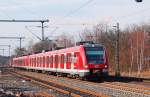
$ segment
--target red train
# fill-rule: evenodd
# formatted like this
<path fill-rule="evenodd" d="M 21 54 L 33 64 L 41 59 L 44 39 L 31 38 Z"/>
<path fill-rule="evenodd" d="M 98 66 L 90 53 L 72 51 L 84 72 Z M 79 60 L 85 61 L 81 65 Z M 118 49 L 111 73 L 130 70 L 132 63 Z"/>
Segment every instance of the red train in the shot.
<path fill-rule="evenodd" d="M 96 76 L 107 75 L 108 71 L 108 58 L 107 54 L 106 49 L 104 46 L 96 44 L 85 44 L 87 45 L 82 45 L 69 48 L 52 51 L 50 51 L 42 53 L 30 55 L 14 58 L 13 57 L 13 62 L 12 66 L 14 67 L 32 70 L 43 71 L 49 72 L 49 73 L 65 75 L 70 76 L 83 78 L 86 77 L 92 77 L 96 75 Z"/>

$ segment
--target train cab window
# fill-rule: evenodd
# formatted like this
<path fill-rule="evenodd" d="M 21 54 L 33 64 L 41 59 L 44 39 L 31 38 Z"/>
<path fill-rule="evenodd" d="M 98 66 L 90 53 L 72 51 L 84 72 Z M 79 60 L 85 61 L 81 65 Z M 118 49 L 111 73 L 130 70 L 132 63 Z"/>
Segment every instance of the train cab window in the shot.
<path fill-rule="evenodd" d="M 86 56 L 88 64 L 103 64 L 104 62 L 103 55 L 104 57 L 104 48 L 102 47 L 87 47 L 85 48 Z"/>

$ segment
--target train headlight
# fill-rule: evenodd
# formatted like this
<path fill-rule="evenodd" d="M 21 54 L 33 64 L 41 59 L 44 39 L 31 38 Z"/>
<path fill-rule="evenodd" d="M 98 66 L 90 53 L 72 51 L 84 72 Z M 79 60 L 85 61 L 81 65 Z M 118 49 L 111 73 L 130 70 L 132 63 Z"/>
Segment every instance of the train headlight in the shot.
<path fill-rule="evenodd" d="M 105 65 L 105 69 L 106 68 L 109 66 Z"/>

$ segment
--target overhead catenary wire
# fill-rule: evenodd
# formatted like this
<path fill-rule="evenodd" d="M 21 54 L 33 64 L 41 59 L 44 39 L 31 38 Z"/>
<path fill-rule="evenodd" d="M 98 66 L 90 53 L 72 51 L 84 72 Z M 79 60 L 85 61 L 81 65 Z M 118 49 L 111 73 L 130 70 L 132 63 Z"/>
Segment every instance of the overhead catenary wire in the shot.
<path fill-rule="evenodd" d="M 35 34 L 26 26 L 25 27 L 31 34 L 37 38 L 37 39 L 42 40 L 40 37 Z"/>
<path fill-rule="evenodd" d="M 0 12 L 6 16 L 7 18 L 14 19 L 9 15 L 8 15 L 5 11 L 0 8 Z"/>
<path fill-rule="evenodd" d="M 88 0 L 88 1 L 81 5 L 77 8 L 71 11 L 58 20 L 55 21 L 51 24 L 55 25 L 55 24 L 60 22 L 66 18 L 73 14 L 79 10 L 85 7 L 93 1 L 94 0 Z"/>
<path fill-rule="evenodd" d="M 16 5 L 18 5 L 16 6 L 22 8 L 22 9 L 30 14 L 31 14 L 39 18 L 43 18 L 43 19 L 45 18 L 35 12 L 30 10 L 30 9 L 27 8 L 23 6 L 21 6 L 21 3 L 19 3 L 13 0 L 11 0 L 13 4 L 14 3 Z"/>
<path fill-rule="evenodd" d="M 147 8 L 143 9 L 139 11 L 134 12 L 122 15 L 122 16 L 117 17 L 110 20 L 109 22 L 112 21 L 118 22 L 118 20 L 120 20 L 134 16 L 139 15 L 139 13 L 143 13 L 147 11 L 150 11 L 150 8 Z"/>
<path fill-rule="evenodd" d="M 114 18 L 113 18 L 107 22 L 114 22 L 112 21 L 117 22 L 120 20 L 128 18 L 134 16 L 138 15 L 139 13 L 143 13 L 147 11 L 150 11 L 150 8 L 147 8 L 143 9 L 139 11 L 134 12 L 125 14 L 121 16 Z M 86 25 L 91 26 L 95 24 L 93 23 L 72 23 L 66 24 L 58 23 L 54 25 L 65 26 L 72 26 L 81 25 L 85 25 L 88 26 Z"/>

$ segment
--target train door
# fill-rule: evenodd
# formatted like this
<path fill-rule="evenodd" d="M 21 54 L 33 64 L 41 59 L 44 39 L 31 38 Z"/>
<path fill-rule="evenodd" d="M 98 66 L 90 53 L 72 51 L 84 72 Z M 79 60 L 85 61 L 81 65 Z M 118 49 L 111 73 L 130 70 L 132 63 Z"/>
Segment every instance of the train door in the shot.
<path fill-rule="evenodd" d="M 73 61 L 74 65 L 74 69 L 77 70 L 78 68 L 78 53 L 76 52 L 75 51 Z"/>
<path fill-rule="evenodd" d="M 80 69 L 80 61 L 79 63 L 80 59 L 79 60 L 80 53 L 79 52 L 75 52 L 74 55 L 74 68 L 77 72 L 75 73 L 78 74 Z"/>
<path fill-rule="evenodd" d="M 76 52 L 77 60 L 77 65 L 76 63 L 78 71 L 82 69 L 83 68 L 82 64 L 83 66 L 82 62 L 82 58 L 80 54 L 80 52 Z"/>

